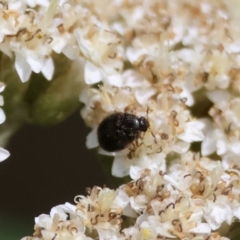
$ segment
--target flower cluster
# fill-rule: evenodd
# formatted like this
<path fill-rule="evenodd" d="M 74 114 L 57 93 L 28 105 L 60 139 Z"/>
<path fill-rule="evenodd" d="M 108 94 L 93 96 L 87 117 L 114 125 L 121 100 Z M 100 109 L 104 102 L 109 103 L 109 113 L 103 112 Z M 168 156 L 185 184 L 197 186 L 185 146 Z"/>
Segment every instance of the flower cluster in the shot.
<path fill-rule="evenodd" d="M 28 237 L 22 239 L 24 240 L 61 239 L 93 239 L 97 236 L 100 239 L 119 239 L 123 240 L 138 239 L 190 239 L 195 240 L 199 239 L 226 240 L 229 238 L 221 237 L 217 231 L 223 224 L 227 225 L 221 230 L 227 232 L 234 219 L 240 219 L 240 208 L 239 195 L 240 191 L 239 172 L 240 165 L 239 161 L 234 163 L 229 159 L 222 161 L 213 161 L 206 157 L 200 158 L 199 155 L 188 152 L 171 163 L 168 169 L 164 171 L 162 167 L 157 164 L 153 164 L 141 171 L 136 167 L 131 167 L 131 175 L 132 181 L 122 186 L 116 191 L 105 188 L 94 187 L 92 190 L 88 189 L 88 197 L 80 196 L 76 196 L 76 205 L 72 205 L 68 203 L 56 207 L 52 209 L 50 215 L 41 215 L 34 220 L 36 221 L 34 237 Z M 123 214 L 136 219 L 135 224 L 120 231 Z"/>
<path fill-rule="evenodd" d="M 113 175 L 121 177 L 129 174 L 129 167 L 135 165 L 145 167 L 157 158 L 159 162 L 158 153 L 162 152 L 161 157 L 173 152 L 182 154 L 188 151 L 192 142 L 202 141 L 201 153 L 206 156 L 215 152 L 220 155 L 239 154 L 239 132 L 238 101 L 239 89 L 238 82 L 240 62 L 238 54 L 240 45 L 239 40 L 239 33 L 236 29 L 237 17 L 234 10 L 240 8 L 234 0 L 228 3 L 212 1 L 202 1 L 191 3 L 183 0 L 176 3 L 172 1 L 156 1 L 144 2 L 118 1 L 117 5 L 119 9 L 118 13 L 109 11 L 107 16 L 112 28 L 122 36 L 125 52 L 125 63 L 131 66 L 125 68 L 118 74 L 101 79 L 102 83 L 99 89 L 88 87 L 82 92 L 80 99 L 85 105 L 82 111 L 82 116 L 88 125 L 94 129 L 87 138 L 87 147 L 98 147 L 96 129 L 103 118 L 114 112 L 132 112 L 138 116 L 146 116 L 151 124 L 150 129 L 145 135 L 141 145 L 133 152 L 129 150 L 114 153 L 115 158 L 112 171 Z M 196 119 L 188 108 L 202 111 L 209 100 L 215 105 L 208 111 L 213 120 L 204 119 Z M 129 163 L 129 152 L 131 159 Z"/>
<path fill-rule="evenodd" d="M 0 2 L 1 29 L 0 50 L 10 57 L 15 57 L 15 68 L 22 82 L 27 81 L 32 71 L 36 73 L 41 73 L 49 80 L 53 79 L 54 68 L 53 53 L 61 54 L 84 69 L 84 88 L 79 94 L 80 101 L 84 104 L 81 114 L 86 123 L 92 130 L 87 139 L 87 148 L 98 147 L 97 130 L 100 122 L 107 116 L 115 112 L 129 112 L 139 117 L 144 116 L 150 123 L 149 129 L 134 144 L 119 152 L 109 153 L 100 149 L 99 153 L 114 156 L 112 175 L 119 177 L 130 175 L 132 181 L 114 190 L 96 187 L 89 191 L 89 196 L 76 198 L 76 205 L 66 204 L 53 208 L 50 215 L 42 215 L 35 220 L 36 223 L 34 237 L 23 238 L 36 240 L 43 239 L 150 239 L 223 240 L 233 222 L 240 220 L 240 178 L 239 174 L 240 150 L 240 87 L 240 60 L 239 56 L 240 46 L 239 16 L 240 2 L 233 0 L 202 0 L 198 1 L 178 0 L 166 0 L 136 1 L 128 0 L 50 1 L 35 2 L 10 0 L 6 3 Z M 134 224 L 129 223 L 126 228 L 121 225 L 123 216 L 129 217 L 124 223 L 134 219 Z M 194 141 L 198 153 L 192 154 Z"/>
<path fill-rule="evenodd" d="M 81 196 L 77 196 L 75 201 L 76 205 L 68 203 L 54 207 L 51 211 L 50 215 L 43 214 L 35 219 L 36 224 L 35 227 L 34 237 L 30 237 L 22 238 L 27 240 L 54 239 L 84 239 L 89 240 L 94 238 L 94 236 L 99 236 L 103 239 L 110 239 L 112 235 L 119 233 L 122 221 L 122 212 L 124 208 L 128 203 L 128 196 L 122 191 L 116 191 L 105 188 L 95 187 L 92 189 L 87 189 L 89 195 L 87 197 Z M 92 237 L 87 237 L 86 234 L 88 234 Z"/>
<path fill-rule="evenodd" d="M 28 1 L 18 1 L 12 0 L 0 3 L 1 30 L 0 43 L 0 50 L 5 54 L 11 58 L 15 57 L 15 68 L 22 82 L 28 81 L 32 72 L 41 73 L 49 80 L 53 79 L 54 65 L 52 53 L 63 54 L 69 59 L 73 61 L 83 57 L 86 63 L 85 74 L 85 79 L 87 83 L 93 83 L 101 79 L 101 69 L 106 74 L 110 74 L 122 68 L 122 52 L 119 48 L 119 40 L 111 30 L 94 12 L 95 9 L 91 9 L 91 3 L 87 4 L 81 4 L 79 0 L 74 3 L 66 1 L 54 1 L 50 4 L 49 0 L 41 1 Z M 38 5 L 38 11 L 35 10 L 36 5 Z M 91 81 L 89 75 L 92 75 Z"/>

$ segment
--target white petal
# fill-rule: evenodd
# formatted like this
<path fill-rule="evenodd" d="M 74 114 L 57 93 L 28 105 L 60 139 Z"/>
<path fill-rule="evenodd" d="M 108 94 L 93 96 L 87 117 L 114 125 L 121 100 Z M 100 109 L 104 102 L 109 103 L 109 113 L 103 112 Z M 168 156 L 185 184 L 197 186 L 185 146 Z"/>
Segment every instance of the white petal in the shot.
<path fill-rule="evenodd" d="M 24 82 L 28 81 L 32 71 L 30 66 L 26 61 L 24 57 L 20 54 L 16 53 L 15 66 L 17 72 L 22 82 Z"/>
<path fill-rule="evenodd" d="M 60 54 L 66 45 L 66 41 L 67 40 L 63 39 L 58 38 L 57 40 L 56 38 L 52 44 L 53 45 L 53 49 L 56 53 Z"/>
<path fill-rule="evenodd" d="M 216 75 L 216 80 L 218 83 L 219 88 L 226 89 L 229 85 L 229 83 L 230 79 L 228 75 L 222 74 L 217 76 Z"/>
<path fill-rule="evenodd" d="M 97 228 L 98 235 L 99 235 L 98 239 L 101 240 L 109 239 L 114 240 L 118 240 L 118 238 L 113 230 L 109 229 L 99 228 Z"/>
<path fill-rule="evenodd" d="M 88 40 L 84 39 L 84 31 L 82 31 L 82 30 L 78 28 L 74 30 L 74 34 L 77 40 L 79 48 L 84 56 L 84 57 L 91 58 L 89 50 L 90 51 L 91 51 L 90 42 Z"/>
<path fill-rule="evenodd" d="M 10 155 L 9 151 L 6 150 L 0 147 L 0 162 L 1 162 L 8 158 Z"/>
<path fill-rule="evenodd" d="M 133 70 L 129 69 L 125 71 L 124 71 L 122 75 L 123 79 L 124 79 L 124 83 L 126 87 L 135 88 L 139 87 L 142 88 L 146 88 L 150 87 L 150 85 L 148 81 L 141 75 L 137 72 Z"/>
<path fill-rule="evenodd" d="M 172 150 L 175 152 L 182 154 L 187 152 L 190 146 L 190 143 L 182 141 L 183 140 L 176 140 L 176 141 L 172 147 Z"/>
<path fill-rule="evenodd" d="M 129 217 L 134 218 L 136 219 L 138 215 L 137 214 L 132 208 L 130 204 L 128 204 L 123 210 L 123 214 L 121 215 Z"/>
<path fill-rule="evenodd" d="M 65 56 L 71 60 L 77 59 L 79 56 L 79 50 L 75 44 L 75 46 L 71 46 L 67 45 L 68 46 L 65 46 L 63 50 L 62 51 L 62 52 Z"/>
<path fill-rule="evenodd" d="M 123 80 L 121 75 L 119 74 L 115 75 L 108 76 L 107 81 L 109 84 L 117 87 L 122 87 L 123 83 Z"/>
<path fill-rule="evenodd" d="M 142 56 L 147 53 L 147 50 L 145 49 L 137 49 L 129 47 L 126 52 L 127 57 L 130 62 L 133 63 L 136 61 L 138 61 L 141 57 Z"/>
<path fill-rule="evenodd" d="M 211 136 L 210 134 L 206 136 L 202 143 L 201 148 L 201 152 L 203 156 L 206 156 L 211 154 L 215 152 L 216 150 L 216 141 L 213 135 L 212 136 L 213 132 L 212 132 Z"/>
<path fill-rule="evenodd" d="M 131 166 L 130 169 L 129 174 L 131 178 L 132 179 L 136 180 L 137 179 L 140 177 L 141 171 L 143 169 L 138 166 Z"/>
<path fill-rule="evenodd" d="M 6 120 L 6 116 L 2 108 L 0 108 L 0 124 L 1 124 Z"/>
<path fill-rule="evenodd" d="M 240 155 L 240 142 L 234 142 L 236 143 L 229 144 L 229 147 L 231 151 L 238 155 Z"/>
<path fill-rule="evenodd" d="M 210 226 L 208 226 L 210 225 L 206 223 L 202 223 L 198 225 L 198 226 L 194 228 L 189 230 L 189 232 L 193 233 L 202 234 L 210 234 L 211 230 Z"/>
<path fill-rule="evenodd" d="M 0 106 L 3 106 L 4 104 L 4 99 L 2 95 L 0 95 Z"/>
<path fill-rule="evenodd" d="M 204 124 L 202 122 L 198 121 L 192 121 L 194 122 L 190 122 L 186 123 L 185 128 L 183 133 L 178 136 L 178 138 L 182 140 L 188 142 L 201 141 L 205 138 L 204 137 L 202 130 L 204 126 Z"/>
<path fill-rule="evenodd" d="M 143 89 L 135 91 L 135 96 L 137 100 L 140 104 L 146 104 L 146 103 L 149 99 L 151 97 L 155 94 L 157 90 L 153 88 L 146 88 L 148 89 Z"/>
<path fill-rule="evenodd" d="M 144 209 L 145 209 L 147 202 L 148 204 L 148 199 L 146 195 L 137 195 L 134 197 L 130 197 L 130 204 L 133 209 L 138 212 L 140 212 Z"/>
<path fill-rule="evenodd" d="M 95 128 L 88 134 L 87 138 L 86 143 L 87 148 L 94 148 L 98 146 L 99 144 L 98 145 L 97 134 L 97 128 Z"/>
<path fill-rule="evenodd" d="M 4 34 L 2 31 L 0 34 L 0 42 L 1 44 L 3 40 L 5 35 Z"/>
<path fill-rule="evenodd" d="M 128 158 L 126 161 L 126 155 L 121 156 L 117 155 L 119 156 L 115 156 L 115 157 L 112 168 L 112 175 L 116 177 L 123 177 L 128 175 L 129 174 L 129 170 L 131 162 L 131 160 L 130 162 Z"/>
<path fill-rule="evenodd" d="M 113 207 L 117 207 L 115 208 L 119 207 L 123 209 L 124 208 L 129 204 L 129 199 L 128 195 L 123 191 L 121 189 L 113 202 Z"/>
<path fill-rule="evenodd" d="M 211 101 L 216 104 L 217 104 L 217 106 L 225 107 L 225 106 L 228 102 L 230 98 L 230 94 L 227 91 L 223 90 L 213 90 L 215 91 L 211 91 L 207 93 L 207 96 L 210 100 Z"/>
<path fill-rule="evenodd" d="M 46 214 L 42 214 L 40 215 L 34 219 L 36 224 L 40 227 L 48 229 L 50 229 L 50 228 L 52 224 L 52 218 L 48 215 Z"/>
<path fill-rule="evenodd" d="M 54 64 L 52 58 L 47 58 L 45 61 L 45 62 L 42 69 L 42 73 L 47 80 L 51 80 L 53 76 L 54 72 Z"/>
<path fill-rule="evenodd" d="M 164 236 L 168 238 L 175 238 L 175 236 L 170 234 L 168 230 L 164 224 L 165 223 L 159 224 L 159 220 L 158 216 L 149 216 L 148 218 L 148 222 L 151 228 L 155 230 L 156 232 L 162 236 Z"/>
<path fill-rule="evenodd" d="M 32 8 L 36 7 L 37 4 L 47 7 L 49 6 L 49 1 L 47 0 L 34 0 L 36 1 L 30 0 L 26 0 L 27 4 Z"/>
<path fill-rule="evenodd" d="M 238 43 L 234 43 L 233 41 L 233 43 L 226 45 L 225 51 L 231 54 L 232 53 L 237 53 L 235 54 L 239 53 L 240 49 L 240 45 L 239 47 Z"/>
<path fill-rule="evenodd" d="M 33 72 L 38 73 L 40 73 L 41 70 L 44 62 L 44 60 L 42 56 L 34 55 L 29 55 L 31 56 L 27 56 L 26 60 L 27 62 L 30 66 Z"/>
<path fill-rule="evenodd" d="M 192 95 L 187 89 L 183 87 L 183 91 L 181 92 L 179 96 L 181 97 L 179 98 L 186 99 L 185 104 L 188 106 L 192 106 L 194 104 L 194 100 Z"/>
<path fill-rule="evenodd" d="M 18 11 L 23 10 L 25 10 L 26 6 L 24 2 L 22 1 L 9 1 L 8 6 L 9 9 Z"/>
<path fill-rule="evenodd" d="M 0 51 L 2 52 L 10 58 L 12 58 L 12 53 L 9 46 L 9 42 L 5 41 L 3 42 L 1 42 L 0 45 Z"/>
<path fill-rule="evenodd" d="M 6 86 L 3 82 L 0 82 L 0 92 L 3 92 Z"/>
<path fill-rule="evenodd" d="M 55 215 L 58 215 L 59 216 L 62 221 L 63 219 L 63 221 L 67 219 L 67 215 L 63 210 L 61 207 L 62 206 L 55 206 L 57 207 L 53 207 L 50 212 L 50 215 L 53 219 Z"/>
<path fill-rule="evenodd" d="M 102 76 L 98 68 L 94 65 L 89 62 L 87 62 L 84 69 L 84 78 L 86 83 L 89 84 L 94 84 L 100 82 L 102 80 Z"/>
<path fill-rule="evenodd" d="M 105 150 L 100 147 L 98 151 L 99 154 L 107 156 L 115 157 L 116 153 L 115 155 L 115 152 L 109 152 Z"/>
<path fill-rule="evenodd" d="M 239 221 L 240 219 L 240 206 L 235 207 L 233 208 L 233 212 L 234 216 L 238 218 Z"/>
<path fill-rule="evenodd" d="M 116 22 L 112 24 L 112 28 L 116 31 L 121 35 L 124 35 L 125 28 L 124 28 L 123 24 L 119 22 Z"/>
<path fill-rule="evenodd" d="M 165 180 L 177 189 L 178 189 L 182 191 L 186 189 L 186 185 L 185 187 L 186 183 L 185 185 L 184 182 L 183 183 L 182 181 L 180 185 L 179 180 L 178 178 L 173 178 L 173 176 L 165 174 L 164 177 Z M 187 182 L 188 179 L 185 180 L 184 178 L 184 180 Z"/>
<path fill-rule="evenodd" d="M 215 135 L 214 127 L 212 123 L 209 119 L 204 118 L 199 121 L 203 122 L 204 126 L 203 132 L 205 136 L 205 138 L 202 143 L 201 146 L 201 152 L 203 156 L 206 156 L 211 154 L 216 151 L 216 141 L 217 137 Z"/>
<path fill-rule="evenodd" d="M 232 211 L 230 206 L 226 203 L 216 203 L 216 204 L 209 201 L 207 201 L 207 205 L 204 211 L 205 213 L 205 219 L 208 223 L 210 226 L 212 230 L 214 230 L 218 229 L 221 225 L 222 223 L 226 221 L 229 225 L 231 223 L 232 217 Z"/>
<path fill-rule="evenodd" d="M 227 149 L 227 144 L 225 140 L 221 139 L 219 141 L 218 139 L 216 145 L 217 149 L 217 153 L 218 155 L 222 155 L 226 153 Z"/>

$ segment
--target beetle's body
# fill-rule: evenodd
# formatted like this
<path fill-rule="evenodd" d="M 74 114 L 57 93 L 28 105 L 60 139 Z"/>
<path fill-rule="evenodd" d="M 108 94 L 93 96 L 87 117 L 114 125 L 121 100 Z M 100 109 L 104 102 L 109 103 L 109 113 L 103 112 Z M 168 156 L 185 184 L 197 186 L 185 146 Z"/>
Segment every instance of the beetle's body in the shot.
<path fill-rule="evenodd" d="M 131 143 L 136 139 L 139 138 L 140 132 L 146 132 L 149 126 L 148 120 L 143 117 L 138 117 L 132 114 L 126 113 L 114 113 L 103 120 L 99 125 L 97 134 L 100 147 L 109 152 L 119 151 L 124 149 Z"/>

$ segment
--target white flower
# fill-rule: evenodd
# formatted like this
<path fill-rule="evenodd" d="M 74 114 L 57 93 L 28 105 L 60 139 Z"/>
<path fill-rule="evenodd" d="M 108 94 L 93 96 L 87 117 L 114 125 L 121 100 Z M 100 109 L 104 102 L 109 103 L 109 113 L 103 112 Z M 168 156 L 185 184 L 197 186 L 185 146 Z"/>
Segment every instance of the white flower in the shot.
<path fill-rule="evenodd" d="M 0 162 L 1 162 L 7 159 L 10 155 L 9 151 L 7 151 L 7 150 L 0 147 Z"/>
<path fill-rule="evenodd" d="M 87 62 L 85 66 L 84 73 L 84 78 L 87 84 L 94 84 L 100 82 L 102 80 L 102 76 L 99 69 L 94 65 L 89 62 Z"/>
<path fill-rule="evenodd" d="M 37 6 L 38 5 L 45 6 L 43 7 L 48 7 L 49 5 L 49 0 L 26 0 L 26 2 L 31 8 L 32 6 L 32 8 Z"/>
<path fill-rule="evenodd" d="M 98 187 L 94 187 L 90 192 L 90 195 L 87 197 L 82 196 L 78 196 L 79 200 L 77 200 L 77 215 L 83 222 L 85 227 L 91 231 L 95 229 L 98 232 L 100 239 L 104 239 L 106 234 L 112 231 L 114 232 L 118 232 L 120 227 L 121 219 L 121 215 L 124 207 L 127 206 L 129 201 L 127 195 L 121 191 L 119 193 L 114 191 L 107 188 L 102 189 Z"/>
<path fill-rule="evenodd" d="M 178 136 L 178 138 L 187 142 L 202 141 L 204 138 L 204 136 L 202 132 L 204 125 L 199 121 L 194 121 L 192 122 L 186 123 L 184 133 L 183 133 Z"/>
<path fill-rule="evenodd" d="M 180 153 L 187 152 L 191 142 L 204 140 L 204 136 L 202 132 L 204 125 L 202 122 L 191 119 L 189 112 L 182 107 L 182 104 L 179 100 L 180 96 L 174 93 L 167 93 L 168 85 L 162 87 L 166 92 L 162 93 L 158 93 L 153 88 L 150 83 L 145 80 L 140 78 L 137 73 L 128 70 L 122 74 L 122 80 L 121 87 L 112 86 L 105 82 L 98 90 L 86 88 L 82 93 L 80 98 L 86 105 L 82 111 L 82 115 L 88 123 L 94 129 L 87 139 L 87 147 L 95 147 L 97 144 L 97 127 L 103 118 L 111 114 L 115 111 L 122 112 L 128 107 L 136 112 L 138 116 L 146 116 L 150 124 L 149 130 L 145 133 L 141 139 L 138 139 L 139 144 L 131 150 L 130 148 L 116 153 L 112 171 L 113 175 L 120 177 L 128 174 L 129 167 L 136 164 L 142 167 L 146 166 L 151 163 L 152 159 L 155 159 L 154 155 L 162 152 L 167 155 L 172 149 Z M 156 101 L 152 98 L 158 94 Z"/>
<path fill-rule="evenodd" d="M 208 92 L 208 96 L 210 100 L 214 103 L 214 106 L 210 109 L 209 113 L 213 118 L 214 124 L 208 122 L 207 125 L 206 130 L 209 129 L 206 134 L 206 137 L 203 143 L 202 148 L 203 152 L 203 147 L 207 147 L 211 149 L 208 153 L 212 153 L 216 150 L 217 154 L 222 155 L 229 153 L 234 153 L 240 155 L 239 146 L 240 148 L 240 142 L 238 137 L 239 133 L 240 121 L 239 110 L 238 112 L 239 106 L 239 98 L 237 98 L 227 92 L 223 90 L 217 90 Z M 209 146 L 208 143 L 212 143 Z"/>
<path fill-rule="evenodd" d="M 80 195 L 75 207 L 63 206 L 53 209 L 49 215 L 43 215 L 38 218 L 36 235 L 40 238 L 69 238 L 69 229 L 78 229 L 76 237 L 83 238 L 92 237 L 93 232 L 100 239 L 115 239 L 124 240 L 177 238 L 187 240 L 226 240 L 227 238 L 219 236 L 224 224 L 230 225 L 240 217 L 240 205 L 239 201 L 240 187 L 240 110 L 240 62 L 239 51 L 240 47 L 239 14 L 240 4 L 235 1 L 209 1 L 163 0 L 141 1 L 106 0 L 100 1 L 93 0 L 82 2 L 60 0 L 58 8 L 50 1 L 50 12 L 46 8 L 48 1 L 18 2 L 12 0 L 7 4 L 0 4 L 0 11 L 2 15 L 0 39 L 0 49 L 10 57 L 15 57 L 15 66 L 21 81 L 27 81 L 32 72 L 41 73 L 50 81 L 54 73 L 53 52 L 64 55 L 71 60 L 81 60 L 86 85 L 80 96 L 80 100 L 84 105 L 81 114 L 86 123 L 92 130 L 87 138 L 87 148 L 99 147 L 99 153 L 114 156 L 112 175 L 119 177 L 129 175 L 133 180 L 119 187 L 116 191 L 105 188 L 94 187 L 86 197 Z M 115 112 L 131 113 L 138 117 L 143 116 L 150 124 L 146 132 L 142 132 L 121 151 L 105 152 L 98 143 L 97 129 L 102 120 Z M 135 223 L 120 232 L 123 213 L 135 219 Z M 202 142 L 201 153 L 193 153 L 187 150 L 199 146 L 193 142 Z M 38 5 L 33 15 L 27 14 L 27 4 L 34 7 Z M 205 103 L 212 103 L 211 109 L 205 109 Z M 202 120 L 192 115 L 196 113 L 203 116 Z M 54 232 L 53 227 L 57 225 L 59 231 Z"/>
<path fill-rule="evenodd" d="M 43 214 L 36 218 L 35 219 L 35 232 L 34 237 L 28 237 L 22 238 L 22 240 L 33 239 L 33 240 L 48 239 L 53 239 L 51 238 L 60 239 L 81 239 L 90 240 L 93 238 L 88 237 L 84 234 L 85 228 L 82 221 L 76 218 L 76 206 L 66 203 L 67 204 L 57 206 L 52 209 L 50 215 Z"/>
<path fill-rule="evenodd" d="M 159 169 L 160 168 L 166 169 L 165 168 L 165 154 L 162 153 L 149 155 L 142 155 L 144 156 L 139 155 L 139 159 L 138 157 L 132 158 L 130 159 L 126 157 L 126 153 L 123 152 L 123 154 L 118 154 L 118 153 L 115 155 L 113 164 L 112 169 L 112 175 L 118 177 L 122 177 L 128 175 L 132 168 L 137 167 L 138 171 L 140 171 L 144 169 L 145 168 L 151 168 L 151 165 L 157 164 Z"/>
<path fill-rule="evenodd" d="M 2 108 L 1 108 L 4 104 L 4 100 L 2 95 L 0 95 L 0 124 L 4 123 L 6 119 L 6 116 Z M 0 148 L 0 162 L 1 162 L 7 159 L 10 155 L 9 151 L 8 151 L 5 149 L 1 147 Z M 0 93 L 3 92 L 6 86 L 3 82 L 0 82 Z"/>
<path fill-rule="evenodd" d="M 228 204 L 223 201 L 223 202 L 214 203 L 211 201 L 207 201 L 205 206 L 204 209 L 205 214 L 204 212 L 205 219 L 209 224 L 212 230 L 215 230 L 219 228 L 223 222 L 227 222 L 230 225 L 232 221 L 232 217 L 233 217 L 231 208 Z"/>

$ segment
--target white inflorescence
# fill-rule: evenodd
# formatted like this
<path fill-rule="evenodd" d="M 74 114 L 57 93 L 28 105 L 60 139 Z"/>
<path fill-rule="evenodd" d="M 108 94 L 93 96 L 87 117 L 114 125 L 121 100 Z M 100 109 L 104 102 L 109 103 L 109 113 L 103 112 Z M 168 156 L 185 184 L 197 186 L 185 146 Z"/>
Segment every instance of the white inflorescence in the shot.
<path fill-rule="evenodd" d="M 94 187 L 87 197 L 82 196 L 76 197 L 76 205 L 67 204 L 54 207 L 49 215 L 41 215 L 35 219 L 35 231 L 33 237 L 26 237 L 25 240 L 57 239 L 115 239 L 130 240 L 145 239 L 226 240 L 225 236 L 233 222 L 240 220 L 240 74 L 240 38 L 239 23 L 240 2 L 233 0 L 201 0 L 197 1 L 179 0 L 128 0 L 50 1 L 11 1 L 0 3 L 1 28 L 0 41 L 0 50 L 10 57 L 14 57 L 16 71 L 23 82 L 29 79 L 31 72 L 42 73 L 49 80 L 53 78 L 54 66 L 51 53 L 63 54 L 71 60 L 84 59 L 84 77 L 86 86 L 80 95 L 80 101 L 85 105 L 81 112 L 83 118 L 92 131 L 87 138 L 87 148 L 98 147 L 97 134 L 97 127 L 105 117 L 115 112 L 127 112 L 146 117 L 150 124 L 149 130 L 140 137 L 134 152 L 130 147 L 112 154 L 114 158 L 112 174 L 118 177 L 130 175 L 132 181 L 116 190 Z M 201 142 L 200 153 L 191 153 L 192 142 Z M 135 222 L 127 224 L 129 220 L 123 220 L 124 215 Z M 123 228 L 122 221 L 131 227 Z M 101 154 L 110 154 L 100 149 Z M 200 114 L 205 110 L 208 114 Z"/>
<path fill-rule="evenodd" d="M 4 104 L 4 99 L 2 95 L 0 95 L 0 124 L 4 123 L 6 119 L 5 113 L 4 112 L 2 108 L 2 107 Z M 6 150 L 4 148 L 0 147 L 0 162 L 5 160 L 6 159 L 10 156 L 10 153 Z M 0 82 L 0 92 L 1 94 L 4 90 L 6 86 L 3 82 Z M 0 33 L 0 37 L 1 39 L 1 34 L 3 33 Z M 1 64 L 2 66 L 2 61 Z"/>
<path fill-rule="evenodd" d="M 170 164 L 169 169 L 165 171 L 161 171 L 158 164 L 153 164 L 141 171 L 136 171 L 134 166 L 131 172 L 132 181 L 127 184 L 123 185 L 116 191 L 105 188 L 94 187 L 93 189 L 88 189 L 88 197 L 76 196 L 76 206 L 69 203 L 55 207 L 51 210 L 50 215 L 41 215 L 35 219 L 35 231 L 32 237 L 23 238 L 23 240 L 58 239 L 95 239 L 96 237 L 100 239 L 119 239 L 123 240 L 138 239 L 158 239 L 162 240 L 169 239 L 201 240 L 199 239 L 225 240 L 229 238 L 221 237 L 217 230 L 224 224 L 230 225 L 236 219 L 240 219 L 240 205 L 239 201 L 240 185 L 239 179 L 240 175 L 240 162 L 234 164 L 228 159 L 222 161 L 213 161 L 208 158 L 200 158 L 199 155 L 188 152 L 182 155 L 181 159 L 177 159 Z M 136 219 L 134 225 L 124 229 L 120 232 L 122 220 L 122 215 L 130 216 Z"/>
<path fill-rule="evenodd" d="M 4 123 L 6 119 L 6 117 L 4 112 L 2 108 L 2 107 L 4 104 L 4 100 L 2 95 L 0 95 L 0 124 Z M 8 151 L 5 149 L 1 147 L 0 148 L 0 162 L 1 162 L 7 159 L 10 155 L 9 151 Z M 5 85 L 3 82 L 0 82 L 0 93 L 3 92 L 6 86 Z"/>
<path fill-rule="evenodd" d="M 91 3 L 87 4 L 80 4 L 81 1 L 67 1 L 60 3 L 57 1 L 52 1 L 51 6 L 48 0 L 42 1 L 21 1 L 11 0 L 7 2 L 1 1 L 0 4 L 1 27 L 0 40 L 0 50 L 11 58 L 15 58 L 15 68 L 22 82 L 28 81 L 32 71 L 36 73 L 42 72 L 46 79 L 51 80 L 54 72 L 54 64 L 51 56 L 53 52 L 58 54 L 62 53 L 68 58 L 72 60 L 83 58 L 86 60 L 86 67 L 85 74 L 87 84 L 91 84 L 101 80 L 101 75 L 105 74 L 109 74 L 122 69 L 122 52 L 119 48 L 119 40 L 107 25 L 93 13 L 95 9 L 91 9 Z M 38 5 L 38 9 L 30 8 Z M 89 75 L 92 75 L 92 80 Z"/>

